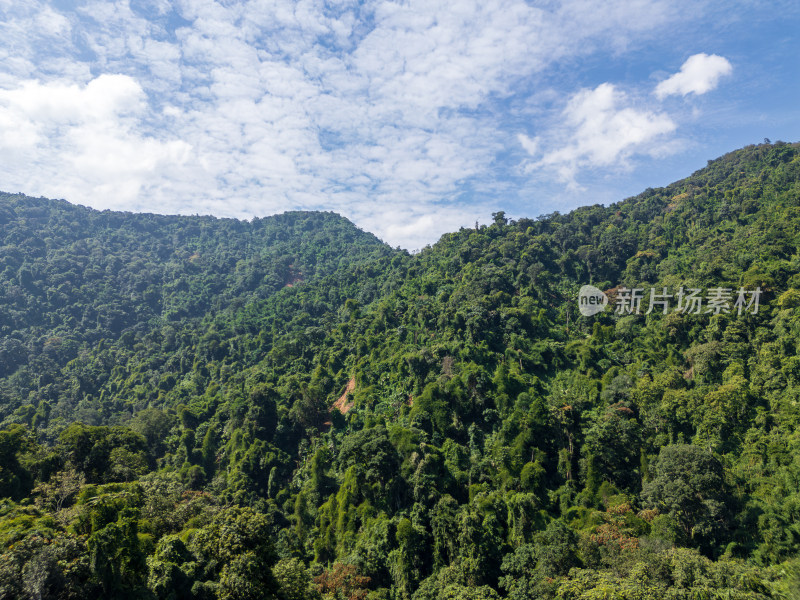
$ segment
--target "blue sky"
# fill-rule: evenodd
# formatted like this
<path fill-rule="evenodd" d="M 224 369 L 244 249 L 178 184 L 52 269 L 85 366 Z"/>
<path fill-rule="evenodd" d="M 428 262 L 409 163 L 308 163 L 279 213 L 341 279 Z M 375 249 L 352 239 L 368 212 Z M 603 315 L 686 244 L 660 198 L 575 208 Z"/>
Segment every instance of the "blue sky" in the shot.
<path fill-rule="evenodd" d="M 593 203 L 607 204 L 687 176 L 721 154 L 764 139 L 800 141 L 800 5 L 796 2 L 719 2 L 551 0 L 416 1 L 270 1 L 144 0 L 109 2 L 0 0 L 0 190 L 69 200 L 102 209 L 252 218 L 297 209 L 337 211 L 391 244 L 414 250 L 437 240 L 442 233 L 489 220 L 498 209 L 513 217 L 531 217 Z"/>

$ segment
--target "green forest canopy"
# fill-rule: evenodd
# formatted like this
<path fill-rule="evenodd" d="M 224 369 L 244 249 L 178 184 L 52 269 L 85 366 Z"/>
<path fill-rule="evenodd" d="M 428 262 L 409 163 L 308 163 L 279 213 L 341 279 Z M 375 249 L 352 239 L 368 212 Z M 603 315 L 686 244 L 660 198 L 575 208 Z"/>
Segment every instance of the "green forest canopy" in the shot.
<path fill-rule="evenodd" d="M 514 221 L 497 212 L 491 225 L 452 232 L 414 256 L 387 246 L 333 213 L 295 212 L 248 222 L 208 217 L 172 217 L 96 211 L 57 201 L 0 194 L 0 598 L 234 598 L 431 600 L 489 598 L 531 599 L 798 598 L 800 526 L 800 144 L 775 143 L 748 147 L 720 158 L 686 179 L 615 204 Z M 759 312 L 578 314 L 577 290 L 587 283 L 612 292 L 622 287 L 761 289 Z"/>

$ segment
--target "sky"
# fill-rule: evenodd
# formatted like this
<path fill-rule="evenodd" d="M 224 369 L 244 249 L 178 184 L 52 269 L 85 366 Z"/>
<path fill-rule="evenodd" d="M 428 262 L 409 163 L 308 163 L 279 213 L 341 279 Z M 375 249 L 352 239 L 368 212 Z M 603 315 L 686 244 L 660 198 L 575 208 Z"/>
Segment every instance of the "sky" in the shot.
<path fill-rule="evenodd" d="M 800 141 L 800 3 L 791 1 L 540 0 L 267 1 L 200 0 L 54 1 L 0 0 L 0 191 L 61 199 L 101 209 L 168 214 L 203 214 L 248 219 L 293 210 L 331 210 L 392 245 L 414 250 L 435 242 L 443 233 L 488 222 L 500 210 L 509 218 L 534 217 L 584 205 L 612 203 L 687 176 L 722 154 L 766 139 Z"/>

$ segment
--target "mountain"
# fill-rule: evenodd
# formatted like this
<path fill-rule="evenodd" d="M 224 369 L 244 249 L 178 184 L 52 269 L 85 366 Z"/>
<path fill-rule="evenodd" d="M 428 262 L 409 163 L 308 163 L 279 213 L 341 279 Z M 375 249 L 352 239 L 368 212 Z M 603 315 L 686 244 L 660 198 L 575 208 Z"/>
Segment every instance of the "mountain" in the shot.
<path fill-rule="evenodd" d="M 0 402 L 3 418 L 0 449 L 0 597 L 69 597 L 92 593 L 115 597 L 170 598 L 348 598 L 436 600 L 448 598 L 791 598 L 800 581 L 800 410 L 800 143 L 751 146 L 721 157 L 682 181 L 615 203 L 513 222 L 497 212 L 492 225 L 452 232 L 415 256 L 390 248 L 333 213 L 293 213 L 251 221 L 103 212 L 25 196 L 0 196 Z M 606 293 L 612 307 L 595 316 L 581 316 L 577 294 L 584 284 Z"/>
<path fill-rule="evenodd" d="M 289 213 L 248 222 L 210 217 L 183 217 L 98 211 L 61 202 L 10 195 L 0 196 L 0 334 L 0 376 L 36 377 L 38 390 L 48 386 L 60 368 L 94 345 L 110 340 L 130 342 L 173 324 L 179 328 L 196 327 L 204 317 L 258 298 L 266 298 L 281 290 L 387 254 L 389 250 L 382 242 L 333 213 Z M 53 394 L 43 393 L 42 398 L 53 399 Z"/>

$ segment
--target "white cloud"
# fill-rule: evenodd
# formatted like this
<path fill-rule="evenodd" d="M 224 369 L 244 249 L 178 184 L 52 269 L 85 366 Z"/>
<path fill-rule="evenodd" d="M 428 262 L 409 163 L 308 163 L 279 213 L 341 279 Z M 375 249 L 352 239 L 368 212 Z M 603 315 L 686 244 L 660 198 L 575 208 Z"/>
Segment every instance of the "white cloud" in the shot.
<path fill-rule="evenodd" d="M 539 139 L 533 139 L 523 134 L 518 134 L 517 138 L 519 142 L 527 153 L 533 156 L 537 155 L 539 151 Z"/>
<path fill-rule="evenodd" d="M 189 159 L 190 146 L 179 139 L 164 141 L 137 133 L 146 105 L 144 92 L 136 81 L 125 75 L 101 75 L 84 86 L 57 82 L 24 81 L 16 89 L 0 90 L 0 156 L 4 157 L 4 186 L 24 190 L 34 187 L 36 192 L 56 197 L 92 198 L 94 204 L 106 208 L 128 209 L 140 200 L 140 194 L 148 188 L 150 178 L 171 169 L 178 169 Z"/>
<path fill-rule="evenodd" d="M 122 75 L 101 75 L 84 86 L 73 84 L 57 83 L 43 84 L 37 81 L 24 81 L 18 89 L 0 90 L 0 100 L 10 107 L 45 126 L 67 123 L 78 123 L 92 121 L 104 121 L 129 113 L 140 112 L 143 107 L 144 93 L 138 83 L 130 77 Z"/>
<path fill-rule="evenodd" d="M 732 72 L 732 66 L 726 58 L 716 55 L 708 55 L 702 52 L 689 57 L 681 67 L 680 71 L 658 84 L 654 93 L 660 98 L 671 95 L 680 95 L 685 96 L 691 93 L 701 95 L 717 87 L 720 79 Z"/>
<path fill-rule="evenodd" d="M 303 0 L 293 3 L 260 0 L 224 4 L 207 0 L 87 1 L 72 11 L 36 1 L 0 2 L 0 154 L 0 188 L 59 197 L 94 206 L 179 213 L 209 212 L 222 216 L 248 217 L 293 209 L 326 209 L 341 212 L 391 243 L 419 247 L 441 232 L 488 217 L 489 205 L 475 201 L 458 208 L 455 199 L 497 189 L 497 156 L 516 143 L 500 116 L 522 81 L 541 92 L 537 77 L 550 68 L 599 50 L 621 52 L 673 22 L 696 17 L 692 10 L 667 0 L 636 0 L 619 6 L 600 0 L 565 0 L 535 6 L 525 0 L 375 0 L 358 3 Z M 655 151 L 656 141 L 676 127 L 667 115 L 637 108 L 610 85 L 577 93 L 562 115 L 563 125 L 533 138 L 520 135 L 515 140 L 538 159 L 538 168 L 558 171 L 566 181 L 582 166 L 609 166 Z"/>
<path fill-rule="evenodd" d="M 45 7 L 36 17 L 36 22 L 39 27 L 40 31 L 45 32 L 53 36 L 64 36 L 70 32 L 71 28 L 69 20 L 63 15 L 57 12 L 50 7 Z"/>
<path fill-rule="evenodd" d="M 418 210 L 409 210 L 405 207 L 387 208 L 379 215 L 371 215 L 367 216 L 349 215 L 364 228 L 371 231 L 381 231 L 387 239 L 403 241 L 406 248 L 410 250 L 420 250 L 446 233 L 456 231 L 462 227 L 472 227 L 476 221 L 475 207 L 468 209 L 454 205 L 441 205 L 437 206 L 420 206 Z M 487 205 L 480 205 L 481 222 L 488 222 L 490 213 L 496 210 Z"/>
<path fill-rule="evenodd" d="M 523 146 L 535 157 L 540 146 L 546 149 L 538 159 L 529 165 L 530 170 L 542 169 L 556 173 L 560 180 L 576 186 L 576 175 L 580 169 L 601 167 L 615 169 L 627 167 L 629 158 L 636 154 L 657 154 L 665 136 L 676 130 L 676 125 L 668 115 L 651 111 L 638 109 L 630 105 L 628 97 L 609 83 L 604 83 L 593 89 L 581 90 L 570 99 L 563 111 L 560 124 L 546 134 L 546 139 L 520 140 Z M 565 144 L 559 142 L 564 139 L 571 140 Z"/>

